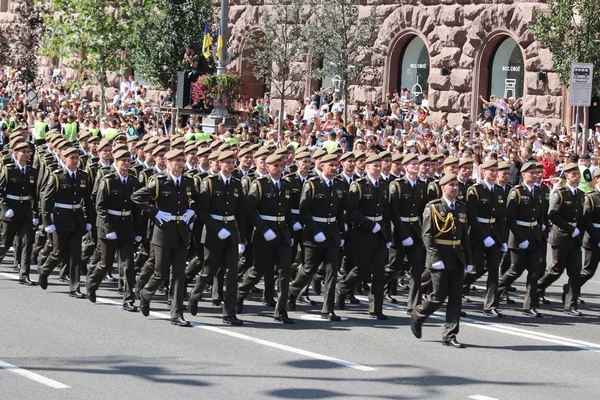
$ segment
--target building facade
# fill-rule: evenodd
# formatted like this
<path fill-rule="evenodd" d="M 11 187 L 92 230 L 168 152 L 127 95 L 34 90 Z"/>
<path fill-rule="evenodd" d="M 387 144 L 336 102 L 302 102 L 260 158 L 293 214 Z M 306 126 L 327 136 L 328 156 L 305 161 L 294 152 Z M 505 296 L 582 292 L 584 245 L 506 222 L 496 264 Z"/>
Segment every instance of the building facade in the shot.
<path fill-rule="evenodd" d="M 408 88 L 417 98 L 428 89 L 431 120 L 447 117 L 450 123 L 460 123 L 464 115 L 477 116 L 482 106 L 481 98 L 488 99 L 492 96 L 522 98 L 526 123 L 549 122 L 555 126 L 563 120 L 570 120 L 567 92 L 552 69 L 552 54 L 538 43 L 528 28 L 534 17 L 535 10 L 545 6 L 545 1 L 517 0 L 362 0 L 360 8 L 360 15 L 368 15 L 376 9 L 383 21 L 379 30 L 375 45 L 387 49 L 386 53 L 373 58 L 372 62 L 378 73 L 364 78 L 363 85 L 350 87 L 351 101 L 381 100 L 396 89 Z M 264 85 L 253 78 L 243 43 L 248 36 L 260 30 L 262 9 L 269 3 L 261 0 L 231 0 L 230 5 L 230 44 L 238 47 L 240 55 L 231 66 L 242 74 L 251 97 L 263 95 Z M 304 95 L 318 89 L 318 82 L 306 82 Z"/>

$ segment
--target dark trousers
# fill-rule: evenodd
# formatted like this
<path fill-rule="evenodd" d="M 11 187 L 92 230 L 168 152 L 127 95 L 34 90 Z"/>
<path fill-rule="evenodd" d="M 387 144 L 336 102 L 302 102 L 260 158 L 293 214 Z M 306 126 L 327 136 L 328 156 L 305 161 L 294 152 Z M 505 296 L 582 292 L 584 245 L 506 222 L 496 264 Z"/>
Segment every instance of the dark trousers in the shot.
<path fill-rule="evenodd" d="M 148 250 L 149 255 L 142 267 L 142 268 L 137 280 L 137 288 L 138 294 L 144 286 L 149 282 L 155 270 L 155 246 L 151 242 L 149 245 L 149 252 Z"/>
<path fill-rule="evenodd" d="M 500 276 L 507 272 L 510 267 L 511 261 L 510 251 L 506 251 L 508 252 L 501 253 L 500 264 Z"/>
<path fill-rule="evenodd" d="M 421 304 L 416 306 L 412 314 L 415 321 L 419 324 L 424 323 L 429 316 L 439 309 L 447 297 L 446 318 L 442 333 L 442 340 L 449 340 L 453 338 L 458 334 L 462 302 L 462 291 L 464 275 L 464 271 L 461 267 L 462 264 L 457 260 L 455 264 L 458 268 L 439 270 L 430 269 L 432 292 L 423 300 Z"/>
<path fill-rule="evenodd" d="M 87 281 L 88 290 L 98 290 L 101 283 L 114 263 L 117 250 L 119 251 L 119 270 L 124 279 L 123 290 L 123 303 L 134 302 L 135 298 L 134 292 L 135 280 L 135 274 L 133 258 L 133 254 L 134 246 L 133 239 L 127 238 L 121 239 L 117 238 L 117 240 L 98 239 L 98 247 L 102 255 L 101 261 L 94 266 L 88 267 L 88 283 Z"/>
<path fill-rule="evenodd" d="M 153 275 L 141 291 L 140 297 L 147 301 L 150 301 L 163 282 L 169 278 L 169 274 L 172 268 L 172 281 L 171 318 L 183 317 L 183 302 L 186 290 L 185 273 L 185 266 L 187 254 L 187 244 L 177 247 L 165 247 L 154 245 L 155 262 L 156 263 Z"/>
<path fill-rule="evenodd" d="M 245 299 L 249 293 L 259 282 L 263 275 L 265 284 L 264 299 L 274 298 L 274 274 L 276 269 L 279 275 L 278 286 L 278 298 L 274 316 L 279 317 L 281 313 L 285 313 L 288 299 L 290 273 L 291 267 L 291 246 L 284 243 L 281 246 L 273 247 L 259 244 L 254 246 L 254 264 L 245 275 L 243 281 L 238 288 L 238 298 Z"/>
<path fill-rule="evenodd" d="M 409 247 L 402 246 L 401 242 L 397 242 L 390 252 L 391 256 L 391 262 L 385 267 L 385 286 L 397 286 L 397 281 L 399 274 L 409 268 L 411 273 L 409 292 L 407 303 L 408 310 L 414 309 L 417 305 L 421 303 L 421 279 L 424 261 L 424 253 L 422 244 L 415 244 Z M 405 265 L 405 258 L 407 262 Z"/>
<path fill-rule="evenodd" d="M 581 272 L 580 282 L 582 286 L 589 280 L 593 277 L 595 273 L 600 262 L 600 248 L 588 249 L 584 247 L 583 260 L 583 268 Z"/>
<path fill-rule="evenodd" d="M 299 269 L 295 280 L 291 283 L 289 291 L 291 296 L 298 297 L 304 288 L 309 284 L 319 268 L 322 264 L 325 270 L 324 286 L 324 290 L 323 294 L 324 298 L 322 313 L 330 313 L 334 311 L 335 295 L 335 289 L 339 259 L 340 248 L 334 245 L 328 248 L 304 246 L 305 254 L 305 262 Z"/>
<path fill-rule="evenodd" d="M 352 294 L 356 285 L 360 284 L 370 274 L 372 278 L 369 296 L 369 313 L 382 313 L 384 287 L 385 265 L 387 254 L 385 243 L 381 238 L 381 244 L 374 247 L 363 247 L 355 253 L 357 266 L 353 268 L 339 285 L 339 289 L 342 294 L 347 295 Z"/>
<path fill-rule="evenodd" d="M 205 246 L 206 258 L 202 270 L 191 293 L 191 299 L 198 301 L 208 283 L 212 281 L 216 282 L 215 278 L 222 272 L 222 277 L 227 269 L 223 316 L 235 315 L 235 308 L 237 296 L 237 275 L 238 253 L 237 246 Z"/>
<path fill-rule="evenodd" d="M 58 230 L 51 235 L 52 243 L 52 251 L 48 257 L 42 269 L 42 274 L 49 275 L 58 266 L 65 262 L 67 266 L 70 283 L 70 291 L 77 291 L 80 287 L 81 248 L 81 240 L 83 235 L 83 231 L 66 231 Z"/>
<path fill-rule="evenodd" d="M 238 272 L 238 281 L 242 281 L 246 272 L 248 272 L 252 266 L 254 258 L 254 245 L 248 240 L 246 247 L 245 245 L 245 250 L 240 257 L 237 270 Z"/>
<path fill-rule="evenodd" d="M 577 246 L 566 248 L 552 246 L 552 252 L 553 262 L 551 267 L 538 282 L 538 293 L 544 293 L 545 289 L 557 280 L 566 269 L 568 277 L 568 291 L 566 294 L 564 306 L 565 310 L 576 309 L 581 287 L 581 248 Z"/>
<path fill-rule="evenodd" d="M 488 248 L 481 246 L 471 247 L 474 265 L 474 270 L 465 276 L 464 285 L 467 290 L 474 283 L 487 272 L 486 291 L 486 295 L 484 299 L 483 310 L 488 311 L 497 308 L 499 303 L 498 288 L 498 266 L 500 262 L 501 254 L 499 245 L 494 245 Z"/>
<path fill-rule="evenodd" d="M 30 269 L 30 261 L 32 252 L 34 236 L 32 221 L 21 221 L 17 222 L 11 221 L 2 221 L 2 234 L 0 248 L 0 264 L 14 241 L 14 259 L 20 263 L 14 265 L 19 267 L 19 279 L 24 279 L 29 277 Z"/>
<path fill-rule="evenodd" d="M 529 310 L 536 307 L 538 298 L 537 292 L 539 267 L 541 259 L 540 254 L 540 248 L 533 250 L 510 249 L 511 259 L 511 265 L 508 271 L 500 277 L 498 285 L 500 293 L 506 294 L 509 286 L 522 275 L 525 270 L 528 270 L 527 281 L 527 287 L 524 295 L 523 310 Z"/>

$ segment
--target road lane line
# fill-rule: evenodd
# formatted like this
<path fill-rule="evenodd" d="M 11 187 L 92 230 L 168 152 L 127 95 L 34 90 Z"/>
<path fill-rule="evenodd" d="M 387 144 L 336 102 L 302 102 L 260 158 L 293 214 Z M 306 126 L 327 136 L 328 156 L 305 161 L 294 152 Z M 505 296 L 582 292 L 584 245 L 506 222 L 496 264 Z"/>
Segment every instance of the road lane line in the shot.
<path fill-rule="evenodd" d="M 310 358 L 316 359 L 329 362 L 356 370 L 367 372 L 378 370 L 369 366 L 359 364 L 349 361 L 332 357 L 317 353 L 289 346 L 271 341 L 265 340 L 229 330 L 190 321 L 193 327 L 232 337 L 238 339 L 249 341 L 265 346 L 300 355 Z M 97 302 L 121 307 L 122 303 L 107 299 L 98 297 Z M 159 318 L 167 320 L 171 319 L 169 315 L 162 313 L 150 311 L 150 315 Z"/>
<path fill-rule="evenodd" d="M 536 340 L 564 346 L 573 347 L 594 352 L 600 352 L 600 344 L 593 343 L 540 332 L 523 329 L 508 325 L 498 324 L 482 321 L 466 317 L 461 317 L 461 324 L 480 329 Z M 445 313 L 437 311 L 430 318 L 441 321 L 445 321 Z M 385 304 L 384 307 L 395 310 L 406 310 L 406 308 L 393 304 Z M 355 296 L 362 301 L 368 301 L 367 297 L 361 296 Z"/>
<path fill-rule="evenodd" d="M 30 371 L 11 364 L 0 360 L 0 370 L 5 370 L 9 371 L 26 378 L 37 382 L 55 389 L 66 389 L 71 387 L 59 382 Z"/>
<path fill-rule="evenodd" d="M 469 399 L 476 400 L 499 400 L 491 397 L 476 394 L 476 395 L 469 396 Z"/>

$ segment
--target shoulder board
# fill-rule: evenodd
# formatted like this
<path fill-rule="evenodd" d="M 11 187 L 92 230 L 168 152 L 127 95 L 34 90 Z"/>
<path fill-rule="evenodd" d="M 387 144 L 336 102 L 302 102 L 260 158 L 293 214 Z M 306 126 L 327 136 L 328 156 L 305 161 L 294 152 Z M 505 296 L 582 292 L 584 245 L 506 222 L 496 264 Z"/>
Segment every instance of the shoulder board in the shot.
<path fill-rule="evenodd" d="M 255 180 L 264 181 L 265 181 L 270 177 L 266 176 L 262 176 L 264 177 L 255 178 Z"/>
<path fill-rule="evenodd" d="M 441 199 L 437 199 L 430 201 L 429 204 L 437 204 L 441 203 Z"/>
<path fill-rule="evenodd" d="M 309 177 L 308 181 L 314 182 L 319 180 L 320 178 L 319 176 L 315 176 L 310 178 Z"/>
<path fill-rule="evenodd" d="M 366 183 L 367 181 L 367 177 L 362 177 L 360 178 L 355 180 L 354 182 L 361 183 Z"/>
<path fill-rule="evenodd" d="M 233 176 L 231 176 L 230 180 L 233 182 L 241 182 L 241 179 L 237 178 Z"/>
<path fill-rule="evenodd" d="M 512 187 L 515 189 L 523 189 L 523 186 L 520 184 L 518 184 Z"/>
<path fill-rule="evenodd" d="M 466 203 L 463 201 L 456 199 L 455 201 L 456 205 L 458 205 L 466 207 Z"/>

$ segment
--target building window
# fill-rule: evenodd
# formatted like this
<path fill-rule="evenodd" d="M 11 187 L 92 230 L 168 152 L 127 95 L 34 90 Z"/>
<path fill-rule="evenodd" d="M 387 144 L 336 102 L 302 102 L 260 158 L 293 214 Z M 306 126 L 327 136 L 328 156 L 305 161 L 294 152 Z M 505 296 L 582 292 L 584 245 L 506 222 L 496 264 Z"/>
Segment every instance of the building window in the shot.
<path fill-rule="evenodd" d="M 416 36 L 409 41 L 400 57 L 400 63 L 399 76 L 397 88 L 399 90 L 403 88 L 409 89 L 416 100 L 416 104 L 421 104 L 423 97 L 423 92 L 428 90 L 428 79 L 430 70 L 428 49 L 423 41 L 420 37 Z"/>
<path fill-rule="evenodd" d="M 516 41 L 509 37 L 500 42 L 493 54 L 490 72 L 489 87 L 489 94 L 501 98 L 513 97 L 517 99 L 523 97 L 524 81 L 524 62 L 522 53 L 520 47 Z"/>
<path fill-rule="evenodd" d="M 9 5 L 10 1 L 8 0 L 0 0 L 0 12 L 8 12 L 9 8 Z"/>

